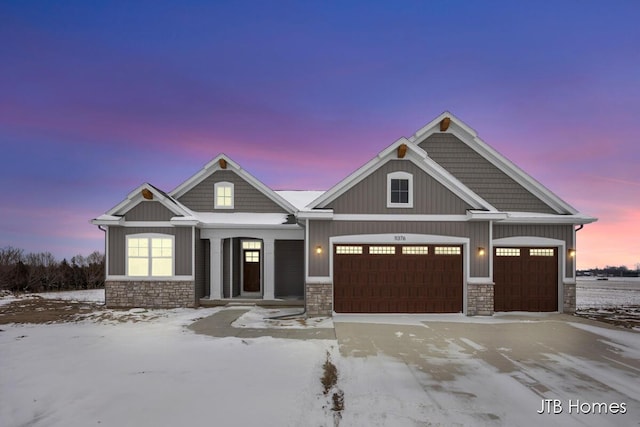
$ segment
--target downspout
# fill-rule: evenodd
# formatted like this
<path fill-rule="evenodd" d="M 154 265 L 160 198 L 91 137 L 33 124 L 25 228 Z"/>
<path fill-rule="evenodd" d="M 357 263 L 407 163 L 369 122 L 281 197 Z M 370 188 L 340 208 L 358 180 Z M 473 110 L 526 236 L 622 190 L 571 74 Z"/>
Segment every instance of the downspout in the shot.
<path fill-rule="evenodd" d="M 581 230 L 583 227 L 584 229 L 584 224 L 580 224 L 578 228 L 574 230 L 576 231 L 574 232 L 577 232 Z"/>

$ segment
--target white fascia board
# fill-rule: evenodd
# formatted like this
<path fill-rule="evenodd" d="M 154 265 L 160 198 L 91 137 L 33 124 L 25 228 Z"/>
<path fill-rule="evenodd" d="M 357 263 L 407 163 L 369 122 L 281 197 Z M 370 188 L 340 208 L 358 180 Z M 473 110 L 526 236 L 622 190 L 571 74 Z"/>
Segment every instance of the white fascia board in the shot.
<path fill-rule="evenodd" d="M 174 217 L 170 219 L 170 223 L 181 226 L 196 226 L 200 224 L 200 222 L 196 217 L 190 216 L 192 217 Z"/>
<path fill-rule="evenodd" d="M 297 215 L 297 219 L 310 219 L 329 220 L 333 219 L 334 215 L 332 209 L 318 209 L 314 210 L 309 210 L 299 211 Z"/>
<path fill-rule="evenodd" d="M 143 183 L 127 195 L 127 198 L 111 209 L 105 215 L 123 215 L 130 210 L 145 200 L 141 194 L 142 190 L 146 189 L 153 194 L 153 200 L 158 202 L 175 214 L 185 216 L 191 216 L 192 212 L 187 208 L 175 200 L 167 198 L 154 187 L 147 183 Z"/>
<path fill-rule="evenodd" d="M 121 225 L 124 219 L 122 217 L 116 216 L 106 215 L 102 215 L 90 221 L 91 224 L 96 225 Z"/>
<path fill-rule="evenodd" d="M 338 221 L 386 221 L 409 222 L 413 221 L 426 222 L 464 222 L 468 221 L 468 215 L 446 215 L 414 214 L 333 214 L 333 220 Z"/>
<path fill-rule="evenodd" d="M 499 223 L 522 224 L 589 224 L 597 221 L 597 218 L 587 216 L 578 214 L 576 215 L 560 215 L 538 214 L 533 213 L 529 214 L 523 213 L 507 213 L 508 217 Z"/>
<path fill-rule="evenodd" d="M 500 221 L 506 219 L 509 215 L 505 212 L 500 212 L 473 210 L 467 210 L 467 218 L 469 221 L 480 220 L 491 220 Z"/>
<path fill-rule="evenodd" d="M 264 230 L 300 230 L 303 228 L 297 224 L 200 224 L 199 229 L 231 229 Z"/>

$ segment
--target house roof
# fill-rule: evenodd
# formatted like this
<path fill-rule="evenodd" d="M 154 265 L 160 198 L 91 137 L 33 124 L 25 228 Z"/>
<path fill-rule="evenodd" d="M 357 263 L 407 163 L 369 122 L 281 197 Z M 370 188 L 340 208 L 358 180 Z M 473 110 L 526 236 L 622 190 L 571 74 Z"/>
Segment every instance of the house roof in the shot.
<path fill-rule="evenodd" d="M 144 183 L 129 193 L 125 199 L 104 214 L 91 221 L 95 225 L 112 225 L 120 222 L 125 214 L 140 203 L 147 199 L 144 194 L 148 191 L 151 195 L 151 200 L 155 201 L 161 204 L 176 215 L 176 217 L 182 217 L 184 221 L 193 217 L 193 212 L 185 206 L 161 190 L 149 183 Z"/>
<path fill-rule="evenodd" d="M 299 210 L 303 210 L 313 201 L 326 192 L 324 191 L 318 191 L 296 190 L 276 190 L 275 193 L 282 197 Z"/>
<path fill-rule="evenodd" d="M 450 119 L 449 127 L 446 132 L 453 134 L 464 143 L 483 157 L 500 170 L 506 174 L 531 193 L 545 203 L 559 214 L 578 214 L 577 210 L 504 156 L 499 153 L 479 137 L 476 131 L 450 112 L 447 110 L 420 129 L 412 136 L 408 139 L 413 143 L 417 145 L 421 143 L 434 133 L 439 132 L 440 122 L 446 118 Z"/>
<path fill-rule="evenodd" d="M 175 199 L 178 199 L 215 172 L 224 169 L 221 165 L 221 159 L 225 164 L 225 169 L 233 171 L 263 194 L 285 210 L 290 213 L 295 213 L 297 209 L 294 205 L 268 187 L 252 175 L 246 171 L 237 163 L 224 154 L 220 154 L 208 163 L 198 172 L 177 187 L 168 194 Z"/>
<path fill-rule="evenodd" d="M 401 145 L 405 145 L 407 150 L 404 158 L 411 161 L 475 209 L 482 209 L 496 212 L 496 208 L 480 197 L 427 155 L 418 145 L 403 137 L 399 139 L 382 151 L 374 158 L 348 176 L 308 205 L 308 208 L 324 208 L 331 202 L 361 181 L 389 160 L 396 158 L 396 152 Z"/>

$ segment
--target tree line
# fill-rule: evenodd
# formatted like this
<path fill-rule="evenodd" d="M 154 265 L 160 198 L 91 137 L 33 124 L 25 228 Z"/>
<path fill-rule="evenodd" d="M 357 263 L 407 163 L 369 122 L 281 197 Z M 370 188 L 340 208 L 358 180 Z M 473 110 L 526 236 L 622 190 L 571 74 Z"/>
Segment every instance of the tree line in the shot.
<path fill-rule="evenodd" d="M 26 253 L 21 249 L 12 247 L 0 248 L 0 290 L 7 290 L 15 292 L 36 292 L 104 288 L 105 274 L 105 255 L 96 251 L 87 256 L 77 255 L 68 260 L 58 261 L 50 252 Z"/>

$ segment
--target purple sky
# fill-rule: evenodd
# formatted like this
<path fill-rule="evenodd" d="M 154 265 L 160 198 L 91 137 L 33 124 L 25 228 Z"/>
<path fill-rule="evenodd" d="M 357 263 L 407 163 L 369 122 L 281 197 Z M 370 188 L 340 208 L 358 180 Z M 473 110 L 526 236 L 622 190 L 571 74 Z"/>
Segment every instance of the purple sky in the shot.
<path fill-rule="evenodd" d="M 103 233 L 87 222 L 119 203 L 135 186 L 147 181 L 169 192 L 223 151 L 273 189 L 327 189 L 401 136 L 408 136 L 447 109 L 478 131 L 480 137 L 581 211 L 601 219 L 578 233 L 578 268 L 623 264 L 634 268 L 640 260 L 640 6 L 637 1 L 570 1 L 521 3 L 511 1 L 369 2 L 106 1 L 4 1 L 0 3 L 0 178 L 5 195 L 0 205 L 0 247 L 13 246 L 30 251 L 50 251 L 59 258 L 103 250 Z"/>

